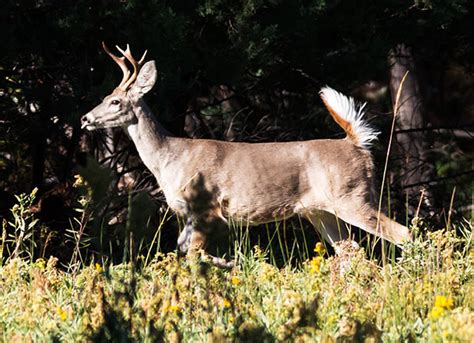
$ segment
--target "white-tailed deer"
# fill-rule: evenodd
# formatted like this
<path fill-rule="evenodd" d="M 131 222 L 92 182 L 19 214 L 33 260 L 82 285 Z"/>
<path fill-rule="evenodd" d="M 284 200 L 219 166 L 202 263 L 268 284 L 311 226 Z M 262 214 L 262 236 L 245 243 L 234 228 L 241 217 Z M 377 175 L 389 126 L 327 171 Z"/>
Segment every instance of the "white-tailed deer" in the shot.
<path fill-rule="evenodd" d="M 346 139 L 329 139 L 276 143 L 240 143 L 200 139 L 192 139 L 173 137 L 160 125 L 142 98 L 155 84 L 157 73 L 154 61 L 143 63 L 145 55 L 137 62 L 132 56 L 129 47 L 124 51 L 117 47 L 123 56 L 119 57 L 113 54 L 103 45 L 105 51 L 120 67 L 124 74 L 121 84 L 95 108 L 81 118 L 83 128 L 90 130 L 112 127 L 123 127 L 135 144 L 141 159 L 156 178 L 171 209 L 188 221 L 177 242 L 182 251 L 205 249 L 207 236 L 213 232 L 206 224 L 230 219 L 252 225 L 286 219 L 298 215 L 306 217 L 330 244 L 349 237 L 346 228 L 338 223 L 337 218 L 398 245 L 411 238 L 409 230 L 378 211 L 374 194 L 372 156 L 368 149 L 370 143 L 378 134 L 363 121 L 364 108 L 349 98 L 328 87 L 322 89 L 320 95 L 331 116 L 343 128 L 347 135 Z M 131 75 L 125 61 L 132 65 L 134 71 Z"/>

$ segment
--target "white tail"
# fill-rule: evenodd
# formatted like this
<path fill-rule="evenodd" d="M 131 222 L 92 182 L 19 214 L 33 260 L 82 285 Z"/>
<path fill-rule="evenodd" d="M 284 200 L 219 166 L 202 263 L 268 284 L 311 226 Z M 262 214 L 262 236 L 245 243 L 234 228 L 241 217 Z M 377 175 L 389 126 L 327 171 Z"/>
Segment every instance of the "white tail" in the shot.
<path fill-rule="evenodd" d="M 134 66 L 134 74 L 130 77 L 124 58 L 115 56 L 103 46 L 107 52 L 122 69 L 124 77 L 120 85 L 96 107 L 81 118 L 83 127 L 91 130 L 99 128 L 121 126 L 130 134 L 144 163 L 155 176 L 165 195 L 169 206 L 177 213 L 187 219 L 187 224 L 178 241 L 181 250 L 206 248 L 208 236 L 218 229 L 218 222 L 226 222 L 229 218 L 251 224 L 256 224 L 286 219 L 296 214 L 307 218 L 331 244 L 348 237 L 348 231 L 337 218 L 397 244 L 410 239 L 410 233 L 406 227 L 381 214 L 379 225 L 372 180 L 373 172 L 372 157 L 367 148 L 378 134 L 363 120 L 364 105 L 358 106 L 353 100 L 327 87 L 321 90 L 321 98 L 335 121 L 345 130 L 349 139 L 316 140 L 280 143 L 262 143 L 254 144 L 171 137 L 162 127 L 141 97 L 153 87 L 157 74 L 154 62 L 135 62 L 128 48 L 121 53 Z"/>
<path fill-rule="evenodd" d="M 379 132 L 370 127 L 363 119 L 366 103 L 362 104 L 357 104 L 353 99 L 342 94 L 329 87 L 325 87 L 320 90 L 320 95 L 325 105 L 333 118 L 345 131 L 350 139 L 357 145 L 366 148 L 370 147 L 372 141 L 377 139 Z"/>

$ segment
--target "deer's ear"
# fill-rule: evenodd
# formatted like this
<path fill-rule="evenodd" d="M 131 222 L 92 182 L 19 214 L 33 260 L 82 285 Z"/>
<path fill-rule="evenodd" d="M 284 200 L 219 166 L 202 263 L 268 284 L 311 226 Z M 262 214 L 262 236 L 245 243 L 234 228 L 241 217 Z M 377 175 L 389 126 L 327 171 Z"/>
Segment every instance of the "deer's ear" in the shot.
<path fill-rule="evenodd" d="M 157 72 L 156 68 L 155 61 L 149 61 L 144 64 L 140 70 L 136 80 L 130 90 L 132 92 L 138 96 L 142 96 L 148 92 L 152 89 L 156 81 L 157 77 Z"/>

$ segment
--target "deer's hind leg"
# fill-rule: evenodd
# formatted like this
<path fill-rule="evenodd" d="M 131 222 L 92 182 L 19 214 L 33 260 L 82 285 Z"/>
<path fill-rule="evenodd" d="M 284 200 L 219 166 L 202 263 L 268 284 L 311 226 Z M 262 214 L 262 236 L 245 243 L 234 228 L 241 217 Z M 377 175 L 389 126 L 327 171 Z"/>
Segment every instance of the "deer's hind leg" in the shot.
<path fill-rule="evenodd" d="M 407 227 L 396 222 L 382 213 L 378 216 L 378 211 L 374 204 L 357 201 L 353 201 L 345 204 L 340 204 L 335 211 L 336 215 L 346 222 L 358 227 L 365 231 L 387 240 L 397 245 L 401 245 L 403 242 L 412 240 L 411 235 Z"/>
<path fill-rule="evenodd" d="M 310 222 L 321 235 L 326 242 L 330 243 L 334 248 L 336 243 L 342 240 L 346 240 L 350 238 L 350 234 L 348 229 L 343 221 L 338 219 L 335 215 L 325 211 L 315 211 L 305 215 L 306 219 Z"/>

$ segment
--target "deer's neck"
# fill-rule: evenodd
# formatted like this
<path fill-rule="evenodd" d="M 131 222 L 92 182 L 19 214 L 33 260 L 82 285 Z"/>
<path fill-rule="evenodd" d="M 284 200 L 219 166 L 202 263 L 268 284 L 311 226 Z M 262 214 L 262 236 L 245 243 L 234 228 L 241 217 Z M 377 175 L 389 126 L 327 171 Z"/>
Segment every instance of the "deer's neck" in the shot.
<path fill-rule="evenodd" d="M 130 137 L 133 141 L 142 160 L 146 166 L 154 175 L 157 179 L 158 183 L 161 183 L 161 167 L 165 164 L 168 157 L 169 141 L 170 134 L 159 124 L 154 115 L 142 99 L 134 109 L 135 114 L 138 120 L 137 123 L 127 126 L 126 129 Z"/>

